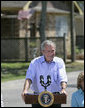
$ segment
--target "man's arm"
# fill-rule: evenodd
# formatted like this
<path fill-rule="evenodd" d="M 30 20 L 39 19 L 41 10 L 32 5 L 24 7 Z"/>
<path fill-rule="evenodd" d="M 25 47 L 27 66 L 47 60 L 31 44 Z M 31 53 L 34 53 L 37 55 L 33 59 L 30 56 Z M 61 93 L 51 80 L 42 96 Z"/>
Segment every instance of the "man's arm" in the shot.
<path fill-rule="evenodd" d="M 25 82 L 22 94 L 21 94 L 24 101 L 24 94 L 27 93 L 28 93 L 28 89 L 29 89 L 32 82 L 30 79 L 26 79 L 28 80 L 25 80 Z"/>
<path fill-rule="evenodd" d="M 25 80 L 24 88 L 23 91 L 26 91 L 27 92 L 30 87 L 30 86 L 32 82 L 30 79 L 29 79 Z"/>
<path fill-rule="evenodd" d="M 61 60 L 58 65 L 58 76 L 61 87 L 61 92 L 59 93 L 63 93 L 67 94 L 65 88 L 66 90 L 67 84 L 67 77 L 66 73 L 65 64 L 63 60 L 61 58 Z"/>

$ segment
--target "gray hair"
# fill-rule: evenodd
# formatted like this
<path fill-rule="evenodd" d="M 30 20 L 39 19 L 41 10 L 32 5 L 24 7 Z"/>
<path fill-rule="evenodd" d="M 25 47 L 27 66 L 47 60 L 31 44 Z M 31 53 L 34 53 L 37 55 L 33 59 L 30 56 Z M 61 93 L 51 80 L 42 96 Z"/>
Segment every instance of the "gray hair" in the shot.
<path fill-rule="evenodd" d="M 54 47 L 56 51 L 56 46 L 54 42 L 49 40 L 44 40 L 46 41 L 42 42 L 41 47 L 41 51 L 45 49 L 45 45 L 50 45 Z"/>

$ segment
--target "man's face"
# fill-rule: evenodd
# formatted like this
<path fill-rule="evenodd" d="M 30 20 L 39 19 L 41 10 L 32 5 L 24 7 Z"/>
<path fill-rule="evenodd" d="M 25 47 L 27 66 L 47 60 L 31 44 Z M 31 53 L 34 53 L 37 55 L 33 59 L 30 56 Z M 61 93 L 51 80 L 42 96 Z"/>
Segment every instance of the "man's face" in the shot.
<path fill-rule="evenodd" d="M 53 59 L 55 55 L 55 47 L 50 45 L 45 45 L 45 48 L 42 52 L 45 57 L 45 58 L 47 62 L 51 62 Z"/>

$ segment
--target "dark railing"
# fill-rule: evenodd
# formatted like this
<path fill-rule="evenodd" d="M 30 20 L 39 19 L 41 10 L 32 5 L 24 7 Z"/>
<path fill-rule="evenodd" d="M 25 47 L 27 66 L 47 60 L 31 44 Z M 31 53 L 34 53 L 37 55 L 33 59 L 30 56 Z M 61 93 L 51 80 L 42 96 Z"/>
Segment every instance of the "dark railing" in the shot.
<path fill-rule="evenodd" d="M 76 46 L 80 49 L 84 49 L 84 36 L 76 36 Z"/>

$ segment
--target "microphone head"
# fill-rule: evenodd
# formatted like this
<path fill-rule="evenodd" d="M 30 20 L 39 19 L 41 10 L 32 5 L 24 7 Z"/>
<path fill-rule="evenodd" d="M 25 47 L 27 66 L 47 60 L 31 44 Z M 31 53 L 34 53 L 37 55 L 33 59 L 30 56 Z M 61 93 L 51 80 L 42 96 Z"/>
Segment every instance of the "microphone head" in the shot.
<path fill-rule="evenodd" d="M 44 82 L 44 78 L 43 75 L 40 75 L 40 83 Z"/>
<path fill-rule="evenodd" d="M 44 79 L 42 74 L 41 76 L 40 74 L 40 80 Z"/>
<path fill-rule="evenodd" d="M 51 79 L 51 76 L 49 75 L 48 74 L 47 79 Z"/>
<path fill-rule="evenodd" d="M 48 82 L 52 83 L 51 82 L 51 76 L 49 74 L 47 77 Z"/>

